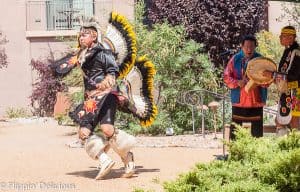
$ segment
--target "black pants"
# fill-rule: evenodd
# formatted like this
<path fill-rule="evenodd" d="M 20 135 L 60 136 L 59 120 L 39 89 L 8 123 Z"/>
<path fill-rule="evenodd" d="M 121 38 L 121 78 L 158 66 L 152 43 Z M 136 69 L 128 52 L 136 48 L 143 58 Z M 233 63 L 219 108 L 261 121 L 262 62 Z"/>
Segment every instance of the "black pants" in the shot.
<path fill-rule="evenodd" d="M 263 135 L 263 107 L 255 108 L 242 108 L 233 106 L 232 109 L 232 122 L 237 124 L 240 125 L 245 122 L 250 122 L 251 124 L 251 135 L 255 137 L 262 137 Z M 229 135 L 230 140 L 235 140 L 235 133 L 234 133 L 236 129 L 235 125 L 231 124 L 230 129 L 230 137 Z"/>
<path fill-rule="evenodd" d="M 98 123 L 103 124 L 109 124 L 114 125 L 115 117 L 117 106 L 118 100 L 117 102 L 117 97 L 114 95 L 109 93 L 109 94 L 98 100 L 97 98 L 93 99 L 92 98 L 89 106 L 86 101 L 78 106 L 77 106 L 75 110 L 69 114 L 72 119 L 82 127 L 88 128 L 92 131 L 94 130 Z"/>

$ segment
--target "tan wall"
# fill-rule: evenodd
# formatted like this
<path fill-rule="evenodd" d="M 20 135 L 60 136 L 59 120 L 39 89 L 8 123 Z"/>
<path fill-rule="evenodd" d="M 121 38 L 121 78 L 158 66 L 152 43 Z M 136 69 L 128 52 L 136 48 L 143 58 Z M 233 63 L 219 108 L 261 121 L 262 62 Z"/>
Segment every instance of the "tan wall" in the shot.
<path fill-rule="evenodd" d="M 45 1 L 47 0 L 40 0 L 35 3 L 31 0 L 33 2 L 31 6 L 26 7 L 27 16 L 26 17 L 27 22 L 26 26 L 26 30 L 30 29 L 31 30 L 36 30 L 40 31 L 46 28 L 46 16 L 45 11 L 40 11 L 42 10 L 46 10 L 46 6 Z"/>
<path fill-rule="evenodd" d="M 115 11 L 121 14 L 126 16 L 129 20 L 133 21 L 134 17 L 134 0 L 96 0 L 95 3 L 96 4 L 95 9 L 95 15 L 100 21 L 101 28 L 104 29 L 106 28 L 107 22 L 109 18 L 109 14 L 113 11 Z"/>
<path fill-rule="evenodd" d="M 40 58 L 42 59 L 48 57 L 51 50 L 58 59 L 68 48 L 71 45 L 58 41 L 54 36 L 74 35 L 77 31 L 44 31 L 45 23 L 45 18 L 43 13 L 38 11 L 39 9 L 38 5 L 32 8 L 34 10 L 26 10 L 26 0 L 1 0 L 0 13 L 0 28 L 6 36 L 9 41 L 5 46 L 7 57 L 8 55 L 8 67 L 0 70 L 0 117 L 5 115 L 5 111 L 10 107 L 16 108 L 27 108 L 30 112 L 30 101 L 28 97 L 31 95 L 32 89 L 32 83 L 36 76 L 29 64 L 32 58 L 36 59 Z M 104 6 L 109 7 L 109 9 L 117 11 L 125 15 L 131 19 L 133 19 L 133 4 L 134 0 L 96 0 L 96 14 L 99 14 L 98 9 Z"/>
<path fill-rule="evenodd" d="M 288 19 L 279 20 L 280 16 L 284 14 L 284 12 L 282 8 L 283 5 L 292 7 L 290 6 L 293 4 L 289 2 L 271 1 L 270 1 L 268 2 L 269 6 L 268 16 L 269 18 L 269 31 L 270 31 L 276 34 L 280 34 L 281 28 L 287 25 L 292 25 L 295 24 L 291 21 L 286 20 Z M 299 37 L 299 30 L 297 36 Z"/>
<path fill-rule="evenodd" d="M 129 20 L 133 20 L 134 18 L 134 1 L 132 0 L 113 0 L 113 7 L 112 5 L 113 10 L 119 12 L 121 14 L 126 15 Z"/>
<path fill-rule="evenodd" d="M 26 107 L 29 102 L 28 97 L 31 91 L 31 70 L 29 66 L 29 46 L 28 42 L 25 37 L 25 0 L 21 1 L 1 0 L 0 13 L 0 28 L 6 36 L 9 41 L 5 46 L 7 57 L 8 55 L 8 67 L 0 70 L 0 115 L 3 114 L 8 107 L 14 107 L 19 106 Z"/>

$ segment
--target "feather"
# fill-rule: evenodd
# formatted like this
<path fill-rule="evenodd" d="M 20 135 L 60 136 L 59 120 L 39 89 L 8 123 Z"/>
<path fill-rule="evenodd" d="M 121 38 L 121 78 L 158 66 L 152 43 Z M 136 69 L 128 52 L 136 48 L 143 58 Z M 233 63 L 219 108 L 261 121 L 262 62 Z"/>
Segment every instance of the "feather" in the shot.
<path fill-rule="evenodd" d="M 127 75 L 124 79 L 127 85 L 127 89 L 129 93 L 129 99 L 134 105 L 136 110 L 135 114 L 139 119 L 141 125 L 145 127 L 149 126 L 153 123 L 155 118 L 157 114 L 157 108 L 154 102 L 154 98 L 153 94 L 154 90 L 154 76 L 156 72 L 153 63 L 145 56 L 137 58 L 135 65 Z"/>
<path fill-rule="evenodd" d="M 116 56 L 116 60 L 119 66 L 119 73 L 118 78 L 121 79 L 125 77 L 134 65 L 136 58 L 137 51 L 136 44 L 136 36 L 132 26 L 125 17 L 112 11 L 109 21 L 109 24 L 106 31 L 102 42 L 105 48 L 108 48 L 112 50 Z"/>

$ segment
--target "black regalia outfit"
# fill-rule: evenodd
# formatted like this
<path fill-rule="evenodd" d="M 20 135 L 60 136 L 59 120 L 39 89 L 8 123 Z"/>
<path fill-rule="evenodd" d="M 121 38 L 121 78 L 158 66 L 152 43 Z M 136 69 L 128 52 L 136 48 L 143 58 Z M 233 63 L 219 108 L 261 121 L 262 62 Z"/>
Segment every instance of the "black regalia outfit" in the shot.
<path fill-rule="evenodd" d="M 80 66 L 83 73 L 84 85 L 84 102 L 78 106 L 76 108 L 73 112 L 70 112 L 70 116 L 74 121 L 80 125 L 80 127 L 85 127 L 93 131 L 97 124 L 100 122 L 100 124 L 114 124 L 115 115 L 117 106 L 117 98 L 111 90 L 105 90 L 101 91 L 97 90 L 96 84 L 101 83 L 105 78 L 108 74 L 114 78 L 116 78 L 119 69 L 116 63 L 113 55 L 111 51 L 104 48 L 101 44 L 98 44 L 92 48 L 84 53 Z"/>

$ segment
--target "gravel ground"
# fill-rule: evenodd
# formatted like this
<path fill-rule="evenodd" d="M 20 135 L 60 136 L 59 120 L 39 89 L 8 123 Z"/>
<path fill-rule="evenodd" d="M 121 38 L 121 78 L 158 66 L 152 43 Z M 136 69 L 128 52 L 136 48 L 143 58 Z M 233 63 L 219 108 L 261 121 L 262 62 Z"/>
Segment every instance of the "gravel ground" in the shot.
<path fill-rule="evenodd" d="M 214 135 L 213 134 L 209 134 L 204 137 L 202 135 L 196 134 L 194 135 L 186 135 L 166 136 L 155 137 L 139 136 L 137 138 L 137 147 L 186 147 L 193 148 L 214 149 L 221 148 L 223 147 L 222 140 L 222 134 L 217 134 L 217 139 L 214 139 Z"/>
<path fill-rule="evenodd" d="M 212 133 L 203 135 L 199 134 L 180 135 L 166 136 L 136 136 L 137 142 L 136 147 L 157 148 L 172 147 L 186 147 L 190 148 L 209 149 L 219 149 L 223 147 L 223 143 L 222 142 L 223 138 L 223 134 L 219 132 L 216 136 Z M 30 117 L 32 118 L 27 118 L 5 119 L 0 119 L 0 127 L 7 126 L 15 126 L 35 124 L 57 124 L 56 120 L 52 118 L 46 118 Z M 77 128 L 73 127 L 74 131 L 69 135 L 73 135 L 73 137 L 76 141 L 76 132 Z"/>
<path fill-rule="evenodd" d="M 223 136 L 222 133 L 218 133 L 215 138 L 215 134 L 206 134 L 203 138 L 203 134 L 180 135 L 166 136 L 137 136 L 137 147 L 151 147 L 155 148 L 170 147 L 187 147 L 191 148 L 214 149 L 223 148 L 222 140 Z M 24 124 L 49 123 L 55 124 L 57 122 L 52 118 L 41 118 L 34 117 L 30 118 L 26 118 L 8 119 L 4 119 L 0 121 L 0 128 L 2 123 L 7 126 L 11 126 Z M 76 128 L 73 129 L 76 130 Z"/>

